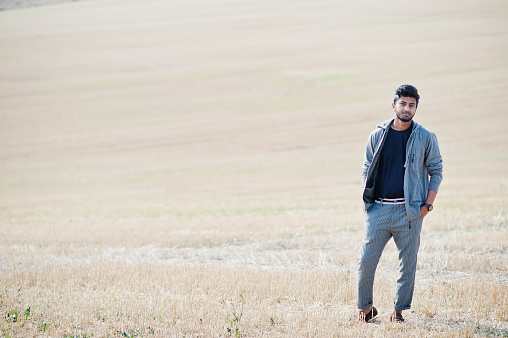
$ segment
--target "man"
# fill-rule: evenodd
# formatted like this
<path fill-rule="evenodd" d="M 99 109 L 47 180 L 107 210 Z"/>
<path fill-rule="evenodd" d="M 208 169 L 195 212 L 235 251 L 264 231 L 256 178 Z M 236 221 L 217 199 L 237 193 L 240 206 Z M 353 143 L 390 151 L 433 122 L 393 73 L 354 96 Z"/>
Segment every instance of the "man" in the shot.
<path fill-rule="evenodd" d="M 393 312 L 390 317 L 390 321 L 400 323 L 404 321 L 402 311 L 410 308 L 413 295 L 417 260 L 422 222 L 425 217 L 432 209 L 442 178 L 442 161 L 436 136 L 413 120 L 417 109 L 420 97 L 416 88 L 410 85 L 401 85 L 396 91 L 392 105 L 396 118 L 386 121 L 370 134 L 367 144 L 363 166 L 363 198 L 365 210 L 365 226 L 358 268 L 358 296 L 359 320 L 368 322 L 377 316 L 377 310 L 373 305 L 373 286 L 375 271 L 386 243 L 393 237 L 399 253 L 399 277 L 397 281 Z"/>

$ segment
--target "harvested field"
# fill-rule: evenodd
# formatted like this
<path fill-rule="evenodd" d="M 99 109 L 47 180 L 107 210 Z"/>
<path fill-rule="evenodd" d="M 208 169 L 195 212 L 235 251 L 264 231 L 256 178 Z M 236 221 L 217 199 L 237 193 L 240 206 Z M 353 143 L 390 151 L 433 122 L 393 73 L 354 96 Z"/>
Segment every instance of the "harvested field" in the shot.
<path fill-rule="evenodd" d="M 230 337 L 347 337 L 382 336 L 437 337 L 508 336 L 508 113 L 508 4 L 504 1 L 426 1 L 410 3 L 395 1 L 319 1 L 138 0 L 91 0 L 62 2 L 0 1 L 0 90 L 0 337 Z M 387 245 L 376 274 L 375 301 L 381 315 L 370 325 L 348 320 L 356 315 L 356 267 L 362 234 L 361 165 L 367 136 L 376 124 L 392 117 L 391 99 L 394 89 L 405 82 L 417 86 L 422 97 L 415 119 L 438 135 L 444 163 L 444 178 L 432 213 L 424 221 L 413 305 L 403 326 L 389 322 L 398 270 L 397 252 L 393 241 Z"/>

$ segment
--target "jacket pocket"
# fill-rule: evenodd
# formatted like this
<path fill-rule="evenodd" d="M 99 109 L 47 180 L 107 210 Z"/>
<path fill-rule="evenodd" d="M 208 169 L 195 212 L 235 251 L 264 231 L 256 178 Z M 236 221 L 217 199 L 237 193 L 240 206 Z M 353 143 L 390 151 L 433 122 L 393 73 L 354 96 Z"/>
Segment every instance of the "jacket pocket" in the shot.
<path fill-rule="evenodd" d="M 415 173 L 417 170 L 417 164 L 415 163 L 416 153 L 414 152 L 413 151 L 410 155 L 410 167 L 413 173 Z"/>
<path fill-rule="evenodd" d="M 411 170 L 415 177 L 419 177 L 421 175 L 421 171 L 424 166 L 425 153 L 425 149 L 418 147 L 419 148 L 413 150 L 410 155 L 410 164 Z"/>

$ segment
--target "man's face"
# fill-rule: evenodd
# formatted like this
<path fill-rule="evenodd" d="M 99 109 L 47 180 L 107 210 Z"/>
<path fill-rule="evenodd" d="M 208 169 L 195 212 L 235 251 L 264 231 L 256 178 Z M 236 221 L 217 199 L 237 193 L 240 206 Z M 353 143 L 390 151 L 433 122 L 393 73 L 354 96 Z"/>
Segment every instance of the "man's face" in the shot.
<path fill-rule="evenodd" d="M 395 112 L 398 119 L 404 122 L 410 122 L 414 116 L 416 112 L 417 106 L 416 99 L 412 97 L 407 97 L 401 96 L 396 103 L 392 103 L 392 106 Z"/>

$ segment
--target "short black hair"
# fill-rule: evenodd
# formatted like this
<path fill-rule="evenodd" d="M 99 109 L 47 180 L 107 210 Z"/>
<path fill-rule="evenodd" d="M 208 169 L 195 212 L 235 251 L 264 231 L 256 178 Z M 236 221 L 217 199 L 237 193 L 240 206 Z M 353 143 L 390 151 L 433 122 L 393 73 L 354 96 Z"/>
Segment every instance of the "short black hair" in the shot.
<path fill-rule="evenodd" d="M 397 88 L 395 92 L 394 100 L 394 104 L 398 101 L 400 97 L 404 96 L 405 97 L 412 97 L 416 99 L 416 103 L 417 107 L 420 98 L 420 94 L 419 96 L 418 91 L 414 86 L 408 84 L 404 84 Z"/>

